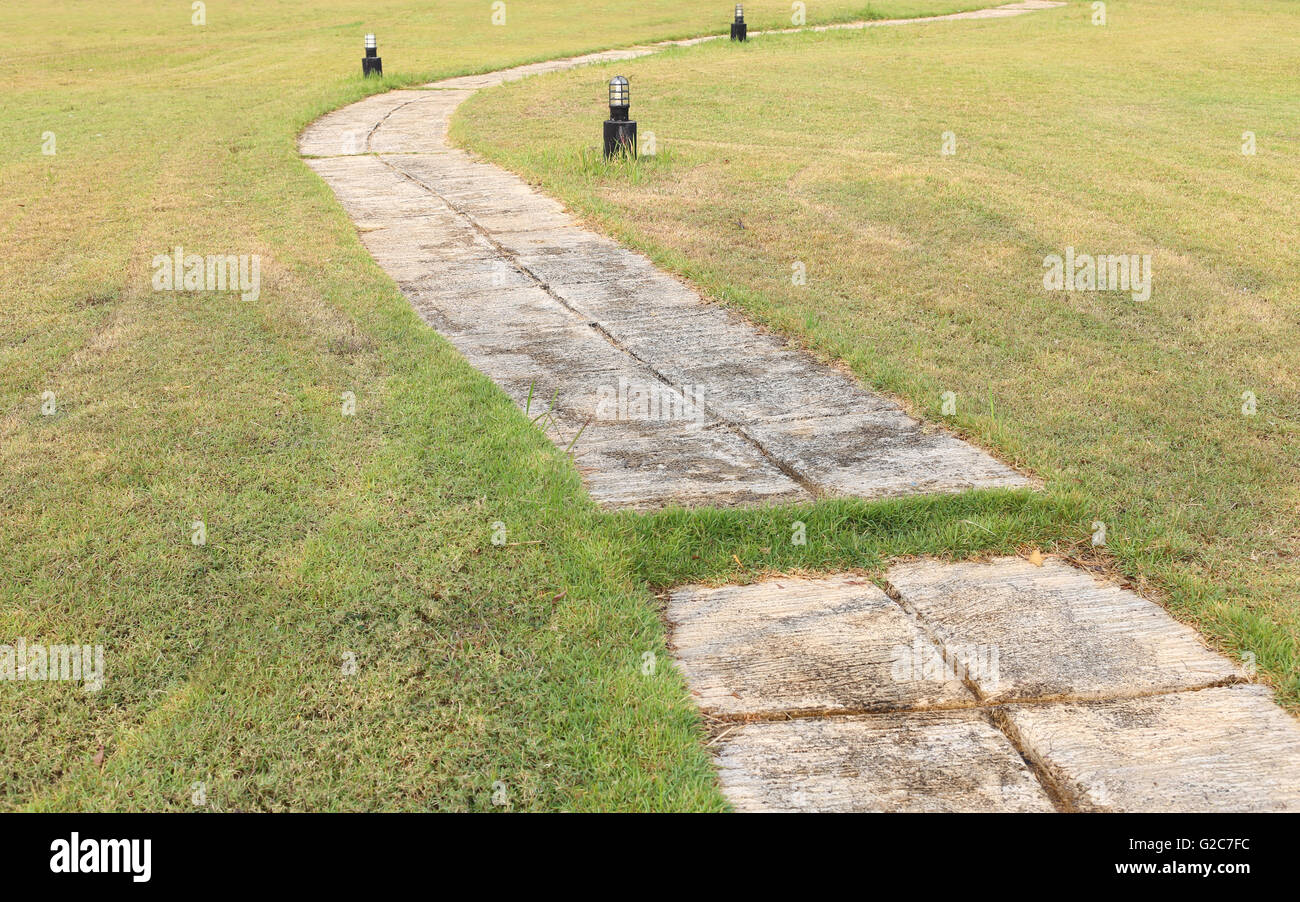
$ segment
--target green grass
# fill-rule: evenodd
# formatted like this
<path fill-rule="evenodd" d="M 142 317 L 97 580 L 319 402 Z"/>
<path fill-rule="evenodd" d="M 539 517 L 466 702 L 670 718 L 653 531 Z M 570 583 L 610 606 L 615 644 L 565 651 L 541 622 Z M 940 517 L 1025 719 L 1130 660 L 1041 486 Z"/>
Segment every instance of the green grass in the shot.
<path fill-rule="evenodd" d="M 1089 536 L 1079 525 L 1087 512 L 1077 499 L 1045 497 L 1021 491 L 989 490 L 954 496 L 918 497 L 867 504 L 857 500 L 824 501 L 814 505 L 741 510 L 729 509 L 697 511 L 669 510 L 641 517 L 622 515 L 622 525 L 631 545 L 637 549 L 637 573 L 653 587 L 661 589 L 688 582 L 747 583 L 771 574 L 819 573 L 848 568 L 879 574 L 892 558 L 924 555 L 958 557 L 1013 553 L 1058 541 L 1063 550 L 1071 543 L 1082 549 Z M 794 525 L 802 522 L 806 545 L 793 542 Z"/>
<path fill-rule="evenodd" d="M 105 644 L 107 684 L 97 695 L 63 683 L 0 683 L 0 809 L 190 809 L 194 783 L 205 783 L 209 810 L 489 809 L 499 780 L 512 809 L 722 809 L 694 707 L 673 667 L 641 673 L 646 651 L 667 659 L 650 585 L 781 567 L 865 567 L 914 549 L 1001 549 L 1084 533 L 1069 500 L 992 495 L 879 505 L 839 501 L 798 512 L 810 524 L 807 550 L 771 546 L 795 511 L 607 516 L 592 508 L 569 461 L 492 385 L 423 324 L 365 251 L 329 189 L 298 160 L 294 136 L 315 116 L 382 88 L 628 43 L 724 30 L 729 15 L 713 1 L 510 3 L 507 27 L 492 28 L 486 2 L 313 0 L 310 4 L 208 3 L 206 26 L 191 26 L 189 4 L 81 1 L 0 10 L 14 52 L 0 61 L 0 642 Z M 261 255 L 261 297 L 151 291 L 151 259 L 178 245 L 195 252 Z M 362 33 L 376 31 L 388 79 L 366 84 L 358 75 Z M 810 4 L 812 21 L 852 17 L 862 2 Z M 749 4 L 754 25 L 780 24 L 788 3 Z M 881 15 L 976 4 L 872 3 Z M 190 523 L 202 519 L 208 543 L 190 544 Z M 668 155 L 663 172 L 648 170 L 648 186 L 679 169 Z M 505 522 L 509 546 L 491 544 L 494 522 Z M 40 415 L 44 391 L 55 393 L 57 415 Z M 357 395 L 356 417 L 341 416 L 346 391 Z M 41 154 L 44 132 L 55 133 L 56 155 Z"/>
<path fill-rule="evenodd" d="M 612 67 L 555 74 L 477 94 L 462 108 L 452 128 L 455 139 L 535 181 L 601 227 L 761 322 L 849 365 L 867 384 L 899 397 L 920 415 L 939 421 L 943 392 L 958 396 L 954 428 L 1046 479 L 1046 506 L 1078 519 L 1056 537 L 1068 549 L 1093 519 L 1109 528 L 1104 560 L 1232 655 L 1252 654 L 1284 705 L 1300 708 L 1300 355 L 1300 272 L 1294 264 L 1300 191 L 1299 3 L 1276 0 L 1116 0 L 1107 4 L 1108 25 L 1094 26 L 1086 2 L 1011 19 L 762 38 L 741 47 L 720 41 L 616 65 L 631 80 L 634 117 L 670 157 L 629 174 L 586 165 L 596 134 L 590 102 Z M 1044 291 L 1042 262 L 1069 246 L 1093 253 L 1152 254 L 1155 293 L 1144 303 L 1120 293 Z M 764 516 L 728 513 L 640 520 L 641 542 L 652 545 L 661 526 L 683 539 L 733 530 L 746 568 L 768 564 L 754 546 L 778 547 L 779 526 Z M 726 571 L 727 555 L 712 552 L 692 567 L 680 557 L 685 545 L 652 556 L 646 575 L 657 584 Z M 881 548 L 849 545 L 842 554 L 871 562 L 909 543 L 892 534 Z M 996 506 L 1009 534 L 1023 524 L 1015 508 Z M 970 550 L 950 522 L 943 535 L 953 552 Z M 793 262 L 807 265 L 808 285 L 792 285 Z M 1259 399 L 1256 416 L 1242 415 L 1247 390 Z M 1240 152 L 1245 131 L 1256 134 L 1257 154 Z M 956 155 L 940 153 L 945 131 L 956 135 Z M 774 567 L 802 565 L 783 552 Z"/>

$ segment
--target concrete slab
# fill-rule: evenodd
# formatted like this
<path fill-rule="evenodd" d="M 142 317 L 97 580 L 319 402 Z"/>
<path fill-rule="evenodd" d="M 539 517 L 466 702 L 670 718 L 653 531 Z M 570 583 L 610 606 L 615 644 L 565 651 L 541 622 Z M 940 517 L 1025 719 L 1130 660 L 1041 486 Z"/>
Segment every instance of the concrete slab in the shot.
<path fill-rule="evenodd" d="M 1083 810 L 1142 812 L 1225 812 L 1300 811 L 1300 725 L 1276 705 L 1266 687 L 1244 685 L 1096 703 L 1013 706 L 1007 711 L 1030 758 L 1039 761 Z"/>
<path fill-rule="evenodd" d="M 752 447 L 730 431 L 689 423 L 637 421 L 613 425 L 594 423 L 587 426 L 572 454 L 592 498 L 601 506 L 634 510 L 650 510 L 673 505 L 685 507 L 742 506 L 806 502 L 812 500 L 806 491 L 753 451 Z M 565 444 L 577 432 L 567 420 L 566 428 L 556 433 L 557 444 Z"/>
<path fill-rule="evenodd" d="M 933 712 L 752 723 L 732 728 L 719 743 L 718 767 L 721 785 L 730 802 L 741 811 L 898 812 L 1048 812 L 1055 810 L 1049 797 L 1007 739 L 976 712 Z"/>
<path fill-rule="evenodd" d="M 746 424 L 746 430 L 770 455 L 783 460 L 805 480 L 818 486 L 824 494 L 876 498 L 954 492 L 993 487 L 1030 487 L 1030 481 L 994 458 L 937 427 L 927 427 L 896 408 L 858 414 L 801 418 L 775 417 Z M 873 403 L 853 396 L 868 411 Z"/>
<path fill-rule="evenodd" d="M 885 575 L 907 605 L 938 634 L 950 657 L 976 654 L 997 660 L 992 673 L 971 673 L 978 692 L 985 701 L 996 702 L 1042 698 L 1095 698 L 1197 688 L 1242 676 L 1231 662 L 1207 649 L 1194 630 L 1173 620 L 1162 608 L 1135 593 L 1097 580 L 1090 574 L 1051 557 L 1040 567 L 1020 558 L 1008 557 L 985 563 L 912 562 L 893 566 Z"/>
<path fill-rule="evenodd" d="M 658 331 L 653 323 L 664 317 L 674 318 L 697 315 L 704 308 L 700 296 L 686 285 L 661 273 L 647 260 L 633 254 L 620 272 L 596 273 L 598 277 L 586 282 L 577 282 L 567 279 L 558 279 L 550 288 L 567 304 L 608 329 L 622 326 L 626 331 L 620 330 L 620 339 L 627 337 L 640 320 L 647 319 L 651 330 Z M 646 279 L 654 279 L 656 303 L 648 306 L 637 283 Z M 739 314 L 732 314 L 740 321 L 745 322 Z"/>
<path fill-rule="evenodd" d="M 414 216 L 425 217 L 438 213 L 445 215 L 450 223 L 455 215 L 447 208 L 431 204 L 428 192 L 416 184 L 394 172 L 378 158 L 368 155 L 308 159 L 307 164 L 328 182 L 351 219 L 359 224 L 380 220 L 390 220 Z"/>
<path fill-rule="evenodd" d="M 557 234 L 553 243 L 537 242 L 536 246 L 515 252 L 518 263 L 541 282 L 547 284 L 561 297 L 565 296 L 567 287 L 592 283 L 608 284 L 616 281 L 633 284 L 652 278 L 657 272 L 650 261 L 628 252 L 608 240 L 592 235 L 581 238 L 571 235 L 562 238 Z M 523 240 L 516 238 L 516 247 L 523 245 Z"/>
<path fill-rule="evenodd" d="M 369 152 L 368 143 L 370 132 L 392 111 L 410 100 L 409 91 L 394 91 L 372 96 L 324 115 L 308 126 L 299 137 L 299 151 L 305 156 L 330 156 L 364 154 Z"/>
<path fill-rule="evenodd" d="M 505 345 L 509 334 L 527 330 L 548 335 L 561 327 L 590 329 L 584 321 L 558 303 L 546 292 L 530 281 L 474 292 L 463 292 L 455 283 L 438 280 L 422 280 L 410 283 L 405 292 L 414 307 L 429 324 L 447 337 L 481 335 L 488 341 L 499 335 Z"/>
<path fill-rule="evenodd" d="M 780 578 L 748 586 L 703 587 L 689 586 L 671 592 L 667 613 L 675 657 L 703 711 L 716 715 L 738 715 L 888 711 L 972 705 L 975 696 L 941 666 L 941 656 L 912 619 L 878 587 L 863 577 L 844 575 L 816 580 Z"/>
<path fill-rule="evenodd" d="M 403 91 L 407 102 L 393 108 L 374 128 L 369 140 L 369 150 L 374 153 L 423 154 L 444 153 L 450 150 L 446 142 L 447 130 L 452 112 L 474 92 L 469 90 L 436 92 L 422 91 Z"/>

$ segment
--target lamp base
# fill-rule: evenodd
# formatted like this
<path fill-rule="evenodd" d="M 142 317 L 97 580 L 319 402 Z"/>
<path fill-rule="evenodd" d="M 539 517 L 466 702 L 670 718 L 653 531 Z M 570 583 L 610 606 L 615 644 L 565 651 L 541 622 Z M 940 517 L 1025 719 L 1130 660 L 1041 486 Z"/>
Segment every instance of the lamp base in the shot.
<path fill-rule="evenodd" d="M 633 121 L 606 120 L 604 124 L 604 157 L 609 158 L 621 154 L 636 158 L 638 154 L 637 141 L 637 123 Z"/>
<path fill-rule="evenodd" d="M 377 57 L 363 57 L 363 76 L 377 75 L 382 77 L 382 58 Z"/>
<path fill-rule="evenodd" d="M 742 22 L 738 23 L 734 22 L 731 25 L 731 40 L 736 41 L 747 41 L 747 23 Z"/>

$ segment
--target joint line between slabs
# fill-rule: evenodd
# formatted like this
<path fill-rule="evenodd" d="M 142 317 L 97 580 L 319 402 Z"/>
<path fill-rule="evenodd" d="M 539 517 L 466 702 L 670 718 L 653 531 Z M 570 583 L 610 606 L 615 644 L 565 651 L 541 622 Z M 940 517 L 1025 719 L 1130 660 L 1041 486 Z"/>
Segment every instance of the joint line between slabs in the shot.
<path fill-rule="evenodd" d="M 963 685 L 975 697 L 981 717 L 1007 740 L 1033 776 L 1055 809 L 1060 812 L 1072 812 L 1078 809 L 1078 799 L 1066 789 L 1043 760 L 1029 749 L 1003 709 L 988 707 L 989 697 L 964 667 L 959 670 L 953 667 Z M 928 641 L 939 650 L 945 665 L 954 666 L 956 662 L 938 628 L 934 626 L 913 606 L 904 602 L 902 593 L 889 580 L 882 580 L 884 593 L 922 630 Z"/>
<path fill-rule="evenodd" d="M 1235 685 L 1250 685 L 1249 681 L 1234 676 L 1199 686 L 1085 698 L 1062 696 L 1010 700 L 993 703 L 977 700 L 969 704 L 949 704 L 924 707 L 819 709 L 770 711 L 748 714 L 721 714 L 701 711 L 708 724 L 709 739 L 705 746 L 712 748 L 738 728 L 751 724 L 782 723 L 800 720 L 837 720 L 855 717 L 875 717 L 938 714 L 969 711 L 979 713 L 982 719 L 1004 736 L 1038 783 L 1053 806 L 1059 813 L 1074 813 L 1081 810 L 1079 797 L 1044 758 L 1026 744 L 1006 710 L 1012 706 L 1044 706 L 1060 704 L 1099 705 L 1113 702 L 1191 693 Z"/>
<path fill-rule="evenodd" d="M 967 711 L 994 711 L 1010 707 L 1049 706 L 1063 704 L 1089 706 L 1182 694 L 1187 694 L 1237 685 L 1253 685 L 1249 682 L 1233 677 L 1197 686 L 1090 697 L 1048 696 L 990 702 L 980 702 L 937 704 L 920 707 L 825 708 L 777 710 L 740 714 L 734 714 L 703 711 L 703 716 L 716 723 L 736 725 L 810 719 L 829 719 L 868 716 L 915 715 Z"/>

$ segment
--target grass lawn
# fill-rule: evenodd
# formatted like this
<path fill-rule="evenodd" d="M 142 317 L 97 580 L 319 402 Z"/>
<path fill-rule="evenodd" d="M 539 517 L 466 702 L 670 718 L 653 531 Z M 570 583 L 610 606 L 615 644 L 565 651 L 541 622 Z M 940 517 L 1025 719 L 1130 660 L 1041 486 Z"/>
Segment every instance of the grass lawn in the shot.
<path fill-rule="evenodd" d="M 954 428 L 1047 479 L 1045 507 L 1081 515 L 1055 536 L 1057 548 L 1087 555 L 1092 521 L 1107 525 L 1100 557 L 1232 655 L 1249 656 L 1291 710 L 1300 707 L 1300 272 L 1295 264 L 1300 208 L 1300 4 L 1276 0 L 1113 0 L 1104 26 L 1093 24 L 1089 2 L 1012 19 L 761 38 L 742 46 L 719 42 L 601 68 L 560 73 L 477 94 L 453 124 L 455 139 L 537 182 L 598 225 L 760 321 L 849 366 L 867 383 L 899 397 L 925 418 L 942 419 L 943 394 L 955 394 Z M 1146 301 L 1123 291 L 1045 291 L 1045 257 L 1077 253 L 1150 255 L 1154 290 Z M 661 154 L 634 166 L 593 163 L 604 81 L 617 71 L 631 80 L 633 118 L 654 135 Z M 643 541 L 653 546 L 664 529 L 681 540 L 649 568 L 652 582 L 680 574 L 670 563 L 719 522 L 752 523 L 745 515 L 673 516 L 638 521 Z M 1025 528 L 1022 513 L 1007 507 L 1005 529 Z M 807 285 L 792 284 L 795 263 L 806 266 Z M 1255 154 L 1242 153 L 1247 131 L 1254 134 Z"/>
<path fill-rule="evenodd" d="M 315 116 L 382 88 L 618 45 L 726 29 L 729 5 L 694 1 L 509 3 L 506 27 L 492 27 L 487 2 L 314 0 L 302 3 L 208 2 L 205 25 L 192 25 L 189 3 L 47 1 L 37 13 L 10 3 L 0 13 L 13 49 L 0 66 L 0 642 L 104 644 L 107 682 L 98 694 L 67 684 L 0 681 L 0 809 L 189 809 L 198 783 L 211 810 L 362 809 L 723 809 L 694 708 L 667 659 L 652 588 L 688 577 L 747 578 L 766 569 L 871 567 L 905 552 L 1007 550 L 1085 533 L 1089 510 L 1065 490 L 1041 497 L 1006 492 L 881 504 L 835 501 L 804 510 L 603 515 L 588 502 L 570 462 L 492 385 L 422 323 L 364 250 L 330 190 L 298 160 L 294 137 Z M 261 295 L 152 291 L 152 258 L 177 246 L 198 254 L 260 254 Z M 978 2 L 810 2 L 809 22 L 971 8 Z M 681 142 L 681 164 L 644 189 L 659 195 L 717 155 Z M 359 77 L 362 34 L 377 32 L 388 80 L 366 83 Z M 788 3 L 748 3 L 754 26 L 785 24 Z M 623 183 L 613 175 L 563 188 L 596 201 Z M 809 522 L 809 546 L 782 545 L 794 517 Z M 628 223 L 650 192 L 621 192 Z M 710 48 L 671 60 L 726 61 L 725 48 Z M 570 151 L 542 119 L 560 165 Z M 591 105 L 562 108 L 568 119 L 592 118 Z M 356 416 L 342 416 L 342 393 L 356 394 Z M 508 545 L 491 543 L 495 522 L 505 523 Z M 192 544 L 193 522 L 204 522 L 206 544 Z M 497 94 L 505 107 L 526 96 Z"/>

